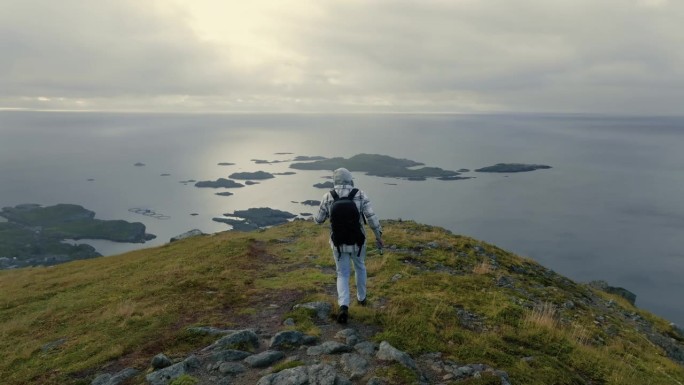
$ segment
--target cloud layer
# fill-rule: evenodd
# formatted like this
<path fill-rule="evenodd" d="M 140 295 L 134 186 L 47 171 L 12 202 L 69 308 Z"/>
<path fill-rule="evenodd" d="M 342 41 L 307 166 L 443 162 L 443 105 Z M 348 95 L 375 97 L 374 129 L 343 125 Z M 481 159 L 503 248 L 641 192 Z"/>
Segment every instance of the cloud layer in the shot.
<path fill-rule="evenodd" d="M 684 92 L 684 38 L 684 3 L 663 0 L 547 1 L 542 0 L 366 1 L 254 1 L 249 6 L 209 0 L 167 1 L 4 0 L 0 7 L 0 108 L 208 111 L 408 111 L 486 112 L 490 111 L 679 114 Z"/>

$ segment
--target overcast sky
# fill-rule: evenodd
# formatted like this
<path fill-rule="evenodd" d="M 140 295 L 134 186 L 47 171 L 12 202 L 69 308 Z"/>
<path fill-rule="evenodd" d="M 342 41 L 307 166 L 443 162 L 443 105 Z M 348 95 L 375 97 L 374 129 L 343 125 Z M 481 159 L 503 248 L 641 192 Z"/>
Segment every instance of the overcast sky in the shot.
<path fill-rule="evenodd" d="M 0 0 L 0 108 L 166 111 L 231 111 L 346 112 L 375 111 L 416 112 L 561 112 L 628 114 L 682 114 L 684 103 L 684 0 L 442 0 L 388 1 L 358 0 L 232 0 Z"/>

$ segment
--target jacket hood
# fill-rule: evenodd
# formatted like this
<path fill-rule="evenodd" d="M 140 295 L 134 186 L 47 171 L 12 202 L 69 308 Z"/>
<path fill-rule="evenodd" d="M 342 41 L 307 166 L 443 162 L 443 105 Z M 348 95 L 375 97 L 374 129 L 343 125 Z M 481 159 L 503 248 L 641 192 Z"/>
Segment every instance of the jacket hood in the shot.
<path fill-rule="evenodd" d="M 351 172 L 345 168 L 337 168 L 333 173 L 333 177 L 334 185 L 349 185 L 353 186 L 353 180 Z"/>

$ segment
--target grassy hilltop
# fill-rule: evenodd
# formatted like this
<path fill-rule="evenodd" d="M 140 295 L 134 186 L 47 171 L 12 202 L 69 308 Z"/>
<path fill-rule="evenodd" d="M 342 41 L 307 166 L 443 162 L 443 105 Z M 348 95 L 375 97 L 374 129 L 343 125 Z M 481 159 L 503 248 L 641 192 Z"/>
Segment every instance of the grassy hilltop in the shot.
<path fill-rule="evenodd" d="M 213 326 L 223 328 L 250 328 L 256 323 L 280 326 L 285 317 L 293 317 L 292 304 L 321 299 L 335 305 L 334 264 L 327 241 L 328 228 L 305 221 L 298 221 L 250 233 L 228 232 L 194 238 L 118 256 L 73 262 L 53 267 L 0 272 L 0 384 L 89 384 L 98 372 L 132 366 L 147 371 L 151 357 L 161 352 L 180 358 L 210 343 L 212 338 L 188 332 L 188 326 Z M 440 351 L 443 358 L 461 362 L 479 362 L 508 372 L 512 384 L 684 384 L 684 366 L 677 359 L 683 339 L 668 322 L 636 308 L 623 299 L 574 282 L 533 262 L 471 238 L 453 235 L 442 229 L 409 222 L 385 221 L 385 255 L 370 251 L 367 261 L 370 307 L 351 306 L 351 324 L 373 329 L 376 342 L 384 340 L 413 356 Z M 294 328 L 313 335 L 321 333 L 318 324 L 300 318 Z M 284 309 L 273 319 L 258 318 L 262 308 Z M 486 377 L 467 379 L 466 384 L 494 384 L 501 380 Z M 388 375 L 393 383 L 412 383 L 411 375 Z M 143 375 L 126 384 L 145 384 Z"/>

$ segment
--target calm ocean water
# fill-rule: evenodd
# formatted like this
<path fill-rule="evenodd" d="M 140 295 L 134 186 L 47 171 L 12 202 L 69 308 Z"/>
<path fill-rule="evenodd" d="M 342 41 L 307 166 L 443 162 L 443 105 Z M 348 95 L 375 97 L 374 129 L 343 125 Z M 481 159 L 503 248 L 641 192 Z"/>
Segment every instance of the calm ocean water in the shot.
<path fill-rule="evenodd" d="M 202 115 L 0 112 L 0 205 L 75 203 L 95 211 L 98 218 L 141 221 L 160 238 L 144 245 L 117 244 L 104 241 L 88 241 L 106 255 L 167 242 L 170 237 L 194 228 L 213 233 L 229 228 L 210 218 L 241 209 L 266 206 L 298 213 L 316 210 L 291 201 L 319 199 L 325 191 L 311 187 L 330 173 L 322 171 L 301 171 L 233 191 L 235 196 L 217 197 L 214 189 L 200 189 L 178 181 L 216 179 L 237 171 L 288 172 L 289 162 L 258 166 L 251 159 L 287 160 L 297 155 L 350 156 L 360 153 L 380 153 L 453 170 L 478 168 L 501 162 L 538 163 L 552 165 L 552 169 L 511 175 L 468 173 L 476 179 L 457 181 L 408 181 L 355 175 L 358 185 L 369 194 L 381 218 L 402 218 L 445 227 L 456 233 L 475 237 L 531 258 L 579 282 L 605 278 L 611 285 L 627 287 L 638 295 L 636 304 L 684 326 L 684 277 L 684 207 L 682 203 L 684 118 L 633 118 L 524 115 L 463 116 L 459 115 Z M 130 207 L 149 209 L 171 217 L 165 221 L 129 212 Z M 233 162 L 236 166 L 217 166 L 218 162 Z"/>

